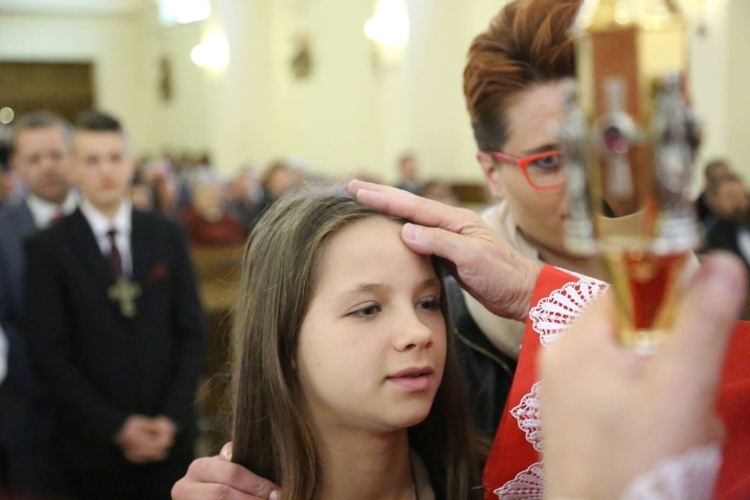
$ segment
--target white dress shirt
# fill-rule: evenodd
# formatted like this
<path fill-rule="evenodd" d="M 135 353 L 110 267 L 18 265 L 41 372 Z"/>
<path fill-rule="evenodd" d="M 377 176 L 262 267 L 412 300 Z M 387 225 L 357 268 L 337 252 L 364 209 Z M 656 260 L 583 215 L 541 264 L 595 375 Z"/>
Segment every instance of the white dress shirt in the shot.
<path fill-rule="evenodd" d="M 79 201 L 79 196 L 76 190 L 71 189 L 68 194 L 64 202 L 60 205 L 44 200 L 33 194 L 29 193 L 26 198 L 26 202 L 32 214 L 36 227 L 40 229 L 46 228 L 51 222 L 60 209 L 64 215 L 68 215 L 74 211 Z"/>
<path fill-rule="evenodd" d="M 737 246 L 740 254 L 745 261 L 750 265 L 750 229 L 743 227 L 737 231 Z"/>
<path fill-rule="evenodd" d="M 0 383 L 1 385 L 7 375 L 8 361 L 8 344 L 7 339 L 1 326 L 0 327 Z"/>
<path fill-rule="evenodd" d="M 128 200 L 124 200 L 121 204 L 114 218 L 110 219 L 102 213 L 84 198 L 80 205 L 81 211 L 88 222 L 95 237 L 101 251 L 104 256 L 109 256 L 111 249 L 110 237 L 106 234 L 112 229 L 116 230 L 115 242 L 121 257 L 124 273 L 128 276 L 132 276 L 132 259 L 130 239 L 131 239 L 132 203 Z"/>

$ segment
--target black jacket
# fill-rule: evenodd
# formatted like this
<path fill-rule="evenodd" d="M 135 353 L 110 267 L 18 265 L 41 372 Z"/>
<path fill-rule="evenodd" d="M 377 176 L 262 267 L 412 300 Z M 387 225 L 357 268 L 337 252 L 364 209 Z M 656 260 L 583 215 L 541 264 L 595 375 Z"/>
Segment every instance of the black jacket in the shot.
<path fill-rule="evenodd" d="M 31 237 L 25 244 L 27 267 L 24 291 L 24 323 L 28 333 L 32 356 L 38 365 L 41 378 L 53 400 L 58 416 L 59 451 L 69 467 L 84 470 L 121 467 L 127 464 L 115 443 L 115 435 L 130 414 L 165 415 L 178 425 L 178 442 L 193 439 L 197 431 L 193 407 L 198 378 L 203 368 L 204 347 L 207 334 L 185 237 L 180 227 L 162 217 L 134 211 L 132 215 L 131 251 L 133 264 L 133 279 L 143 290 L 137 301 L 137 312 L 134 318 L 123 317 L 118 303 L 109 299 L 108 290 L 115 279 L 83 214 L 78 210 L 58 224 Z"/>
<path fill-rule="evenodd" d="M 513 379 L 517 362 L 495 348 L 472 318 L 466 306 L 463 294 L 456 280 L 451 276 L 446 276 L 444 283 L 452 321 L 457 338 L 458 354 L 466 386 L 466 390 L 474 423 L 485 437 L 492 439 L 496 433 Z"/>

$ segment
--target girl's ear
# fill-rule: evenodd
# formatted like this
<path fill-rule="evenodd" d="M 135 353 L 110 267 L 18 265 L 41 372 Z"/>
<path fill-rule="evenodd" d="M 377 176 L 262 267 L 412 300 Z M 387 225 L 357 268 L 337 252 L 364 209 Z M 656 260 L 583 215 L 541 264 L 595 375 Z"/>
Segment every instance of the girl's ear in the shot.
<path fill-rule="evenodd" d="M 485 178 L 492 194 L 496 199 L 500 199 L 504 198 L 504 185 L 500 177 L 499 166 L 492 156 L 485 152 L 480 151 L 476 153 L 476 158 L 482 169 Z"/>

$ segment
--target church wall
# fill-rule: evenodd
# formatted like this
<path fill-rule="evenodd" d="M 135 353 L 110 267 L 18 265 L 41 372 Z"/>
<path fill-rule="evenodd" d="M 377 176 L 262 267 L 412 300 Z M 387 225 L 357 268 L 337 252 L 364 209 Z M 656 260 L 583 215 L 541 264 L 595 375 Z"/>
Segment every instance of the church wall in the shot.
<path fill-rule="evenodd" d="M 130 130 L 133 147 L 138 152 L 154 148 L 155 129 L 149 115 L 155 104 L 155 95 L 150 90 L 150 84 L 143 57 L 145 35 L 141 17 L 134 15 L 97 16 L 53 15 L 38 15 L 3 13 L 0 17 L 0 58 L 6 60 L 92 62 L 94 66 L 94 81 L 95 101 L 98 106 L 119 115 Z"/>
<path fill-rule="evenodd" d="M 475 148 L 463 99 L 461 81 L 466 52 L 473 37 L 485 28 L 503 2 L 484 0 L 461 2 L 434 0 L 407 0 L 411 33 L 408 45 L 396 60 L 376 59 L 373 44 L 363 36 L 363 24 L 373 14 L 374 0 L 215 0 L 212 19 L 188 25 L 162 28 L 158 23 L 155 6 L 147 1 L 141 10 L 114 15 L 35 14 L 5 13 L 0 14 L 0 58 L 16 60 L 91 61 L 95 64 L 96 103 L 122 117 L 131 132 L 136 153 L 210 151 L 218 169 L 229 174 L 249 160 L 262 169 L 272 159 L 291 154 L 306 157 L 315 169 L 337 178 L 368 167 L 386 181 L 395 180 L 397 156 L 410 149 L 422 160 L 424 176 L 458 180 L 481 180 L 481 173 L 474 159 Z M 746 141 L 749 78 L 746 47 L 750 47 L 750 33 L 744 28 L 750 18 L 750 3 L 743 0 L 708 0 L 703 31 L 692 30 L 691 81 L 697 109 L 707 128 L 696 180 L 704 159 L 727 154 L 740 170 L 750 170 L 743 162 L 750 154 L 750 141 Z M 228 39 L 231 65 L 223 70 L 208 70 L 192 64 L 189 51 L 207 35 L 216 31 Z M 294 78 L 292 70 L 296 34 L 304 32 L 310 36 L 311 72 L 307 78 Z M 166 55 L 171 67 L 171 99 L 160 97 L 163 76 L 158 64 Z"/>
<path fill-rule="evenodd" d="M 731 71 L 731 76 L 725 89 L 720 89 L 726 96 L 728 103 L 728 110 L 726 120 L 727 154 L 733 165 L 741 174 L 747 185 L 750 185 L 750 115 L 750 31 L 747 26 L 750 22 L 750 3 L 746 0 L 730 0 L 729 13 L 729 59 L 728 64 Z"/>
<path fill-rule="evenodd" d="M 727 0 L 719 0 L 708 3 L 704 8 L 703 16 L 692 26 L 690 42 L 691 57 L 690 62 L 690 86 L 696 112 L 703 129 L 703 140 L 695 167 L 693 192 L 696 194 L 703 189 L 703 168 L 706 162 L 714 158 L 726 156 L 728 152 L 727 119 L 730 109 L 726 90 L 729 76 L 729 33 L 727 27 L 728 21 L 726 7 Z"/>
<path fill-rule="evenodd" d="M 148 68 L 158 96 L 157 105 L 152 111 L 157 130 L 158 149 L 153 152 L 196 153 L 213 150 L 209 130 L 208 103 L 208 83 L 202 70 L 192 62 L 190 55 L 192 48 L 201 41 L 201 25 L 197 23 L 162 28 L 158 23 L 155 12 L 151 12 L 147 21 L 151 26 L 148 44 Z M 168 65 L 167 75 L 162 67 L 163 61 Z M 168 88 L 162 89 L 165 84 Z"/>

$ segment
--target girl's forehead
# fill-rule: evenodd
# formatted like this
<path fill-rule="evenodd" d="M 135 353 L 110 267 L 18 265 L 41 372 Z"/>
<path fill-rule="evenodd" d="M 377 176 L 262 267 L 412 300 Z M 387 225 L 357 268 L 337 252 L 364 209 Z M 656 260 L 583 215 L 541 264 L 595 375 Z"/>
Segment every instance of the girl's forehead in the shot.
<path fill-rule="evenodd" d="M 357 221 L 344 227 L 331 237 L 322 256 L 321 269 L 326 272 L 335 271 L 340 275 L 342 269 L 351 276 L 360 275 L 365 271 L 392 271 L 394 267 L 404 268 L 408 271 L 412 268 L 423 269 L 425 265 L 432 267 L 429 257 L 417 254 L 408 248 L 401 239 L 401 231 L 403 223 L 384 216 L 375 215 Z"/>
<path fill-rule="evenodd" d="M 373 214 L 342 226 L 328 240 L 326 247 L 326 253 L 334 252 L 338 253 L 337 249 L 341 247 L 349 247 L 360 252 L 370 250 L 374 251 L 381 247 L 383 243 L 392 242 L 401 242 L 400 233 L 403 224 L 395 221 L 383 215 Z"/>

